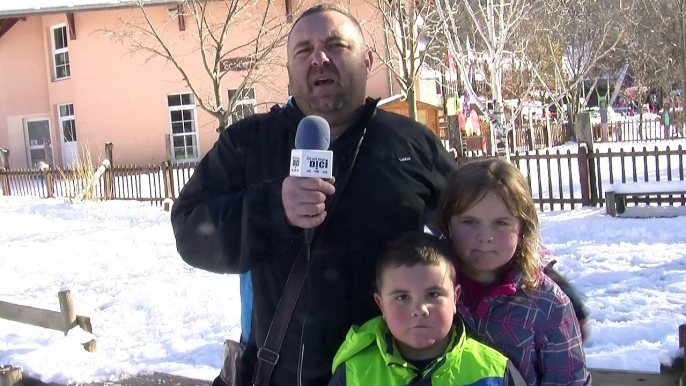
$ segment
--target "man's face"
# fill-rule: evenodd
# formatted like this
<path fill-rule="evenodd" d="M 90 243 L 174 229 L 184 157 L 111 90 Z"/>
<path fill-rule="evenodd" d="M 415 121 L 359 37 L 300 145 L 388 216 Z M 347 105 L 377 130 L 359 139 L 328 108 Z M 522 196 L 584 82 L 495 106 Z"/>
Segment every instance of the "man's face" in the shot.
<path fill-rule="evenodd" d="M 381 311 L 390 331 L 396 340 L 398 348 L 405 359 L 414 359 L 419 360 L 432 358 L 442 354 L 448 339 L 450 330 L 456 310 L 455 305 L 460 289 L 454 285 L 446 263 L 443 262 L 435 266 L 431 265 L 427 266 L 419 265 L 411 267 L 402 266 L 393 268 L 387 268 L 382 275 L 381 287 L 375 295 L 375 300 Z"/>
<path fill-rule="evenodd" d="M 288 71 L 291 92 L 302 111 L 307 115 L 315 114 L 324 117 L 332 125 L 342 123 L 356 109 L 364 104 L 366 89 L 366 81 L 372 64 L 371 53 L 365 46 L 362 35 L 353 22 L 346 16 L 334 11 L 326 11 L 307 16 L 301 19 L 292 30 L 288 43 Z"/>

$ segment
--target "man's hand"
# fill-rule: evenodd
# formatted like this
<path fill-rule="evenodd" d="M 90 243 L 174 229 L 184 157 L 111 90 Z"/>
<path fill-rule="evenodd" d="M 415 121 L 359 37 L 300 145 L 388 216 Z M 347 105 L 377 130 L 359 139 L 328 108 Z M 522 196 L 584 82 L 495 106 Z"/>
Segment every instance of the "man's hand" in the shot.
<path fill-rule="evenodd" d="M 323 222 L 326 215 L 325 208 L 325 201 L 328 196 L 334 194 L 335 190 L 334 186 L 335 178 L 325 180 L 318 178 L 294 177 L 290 176 L 284 179 L 282 186 L 282 203 L 288 221 L 290 225 L 302 228 L 313 228 L 319 225 Z"/>

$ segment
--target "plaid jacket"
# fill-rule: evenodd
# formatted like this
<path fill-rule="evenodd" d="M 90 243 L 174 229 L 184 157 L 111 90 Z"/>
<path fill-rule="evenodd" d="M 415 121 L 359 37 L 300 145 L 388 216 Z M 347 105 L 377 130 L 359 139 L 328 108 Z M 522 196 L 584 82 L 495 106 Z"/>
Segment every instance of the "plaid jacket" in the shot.
<path fill-rule="evenodd" d="M 466 326 L 472 330 L 474 338 L 498 350 L 510 359 L 530 386 L 584 386 L 591 385 L 591 377 L 586 367 L 580 330 L 572 305 L 569 299 L 547 275 L 542 274 L 536 289 L 525 292 L 520 288 L 521 275 L 513 274 L 506 283 L 488 292 L 473 311 L 467 305 L 465 294 L 461 295 L 457 305 L 458 313 L 463 317 Z"/>

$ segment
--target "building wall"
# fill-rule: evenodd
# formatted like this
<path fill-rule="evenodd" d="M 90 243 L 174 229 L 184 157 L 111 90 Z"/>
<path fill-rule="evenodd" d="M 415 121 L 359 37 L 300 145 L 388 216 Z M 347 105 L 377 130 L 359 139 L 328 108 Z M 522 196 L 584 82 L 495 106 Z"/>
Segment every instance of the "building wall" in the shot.
<path fill-rule="evenodd" d="M 48 91 L 46 60 L 44 53 L 44 44 L 41 17 L 32 17 L 23 22 L 21 20 L 0 39 L 0 147 L 10 149 L 10 163 L 12 167 L 23 168 L 27 166 L 26 146 L 24 133 L 23 120 L 28 118 L 45 117 L 50 117 L 50 107 Z"/>
<path fill-rule="evenodd" d="M 73 103 L 78 143 L 82 151 L 88 147 L 94 163 L 104 158 L 104 142 L 114 143 L 114 163 L 119 164 L 158 164 L 167 159 L 165 134 L 170 134 L 167 94 L 190 92 L 178 70 L 168 61 L 141 52 L 133 53 L 130 41 L 117 38 L 117 32 L 132 30 L 122 24 L 122 20 L 143 22 L 141 13 L 136 7 L 95 11 L 75 12 L 76 40 L 68 40 L 71 75 L 69 79 L 54 81 L 52 67 L 51 26 L 68 23 L 65 14 L 30 16 L 16 24 L 0 41 L 0 147 L 10 148 L 12 168 L 28 167 L 23 120 L 32 117 L 49 117 L 55 165 L 63 165 L 57 107 L 62 104 Z M 153 23 L 163 32 L 165 40 L 172 42 L 173 52 L 197 89 L 204 96 L 211 91 L 210 82 L 196 49 L 198 45 L 194 27 L 189 17 L 185 18 L 185 32 L 179 31 L 177 20 L 171 20 L 167 5 L 146 8 Z M 259 112 L 266 112 L 273 103 L 284 103 L 287 97 L 288 77 L 285 68 L 285 46 L 277 64 L 269 68 L 255 87 Z M 216 142 L 216 120 L 197 105 L 196 118 L 200 155 L 204 155 Z M 381 98 L 388 96 L 388 72 L 377 60 L 368 84 L 368 96 Z M 248 41 L 254 32 L 244 23 L 232 28 L 229 43 L 234 46 Z M 375 15 L 362 0 L 355 0 L 351 10 L 363 24 Z M 222 81 L 222 95 L 226 103 L 229 88 L 235 88 L 242 79 L 240 73 L 228 73 Z M 220 3 L 215 3 L 212 12 L 221 17 Z M 371 43 L 373 32 L 366 31 L 367 38 Z"/>

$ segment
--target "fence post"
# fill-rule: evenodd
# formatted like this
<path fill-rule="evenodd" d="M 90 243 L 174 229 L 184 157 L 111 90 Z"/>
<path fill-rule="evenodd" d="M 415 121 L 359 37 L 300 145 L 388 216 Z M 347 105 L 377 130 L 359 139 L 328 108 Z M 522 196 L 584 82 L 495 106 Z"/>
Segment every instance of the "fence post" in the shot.
<path fill-rule="evenodd" d="M 527 133 L 527 137 L 528 143 L 527 150 L 531 151 L 532 150 L 536 149 L 535 142 L 534 130 L 533 126 L 530 126 Z"/>
<path fill-rule="evenodd" d="M 41 165 L 41 171 L 45 181 L 46 193 L 46 197 L 51 199 L 54 195 L 54 191 L 52 174 L 50 172 L 50 166 L 46 163 Z"/>
<path fill-rule="evenodd" d="M 110 162 L 111 165 L 113 165 L 113 143 L 108 141 L 109 142 L 105 142 L 105 155 L 106 159 Z"/>
<path fill-rule="evenodd" d="M 582 206 L 590 206 L 591 204 L 590 196 L 591 190 L 589 167 L 588 156 L 588 147 L 584 144 L 580 144 L 578 154 L 578 163 L 580 175 L 580 179 L 582 200 Z"/>
<path fill-rule="evenodd" d="M 165 134 L 164 136 L 166 160 L 171 162 L 172 158 L 172 142 L 171 135 L 169 134 Z"/>
<path fill-rule="evenodd" d="M 112 199 L 113 195 L 114 187 L 114 176 L 112 168 L 113 166 L 113 142 L 105 142 L 105 157 L 109 162 L 109 166 L 105 172 L 104 179 L 104 199 L 108 200 Z"/>
<path fill-rule="evenodd" d="M 0 168 L 2 168 L 8 170 L 10 169 L 9 158 L 9 150 L 4 148 L 0 148 Z"/>
<path fill-rule="evenodd" d="M 2 185 L 2 189 L 3 195 L 8 196 L 11 194 L 9 176 L 6 175 L 5 172 L 9 172 L 10 168 L 9 159 L 9 150 L 4 148 L 0 148 L 0 184 Z"/>
<path fill-rule="evenodd" d="M 20 367 L 16 367 L 9 365 L 4 366 L 0 366 L 0 386 L 15 386 L 22 385 L 22 370 Z"/>
<path fill-rule="evenodd" d="M 510 151 L 511 154 L 516 154 L 516 129 L 514 126 L 512 130 L 508 132 L 508 136 Z"/>
<path fill-rule="evenodd" d="M 73 303 L 73 301 L 70 290 L 65 290 L 58 292 L 58 296 L 60 307 L 60 311 L 64 321 L 64 334 L 67 335 L 70 329 L 78 325 L 85 331 L 92 332 L 92 327 L 89 326 L 89 321 L 83 320 L 78 320 Z M 81 345 L 89 352 L 96 352 L 96 343 L 94 339 Z"/>
<path fill-rule="evenodd" d="M 171 164 L 169 161 L 164 161 L 162 164 L 162 170 L 163 178 L 165 186 L 165 198 L 171 199 L 175 198 L 173 194 L 174 190 L 173 182 L 173 178 Z"/>
<path fill-rule="evenodd" d="M 74 308 L 73 301 L 69 290 L 64 290 L 59 292 L 58 291 L 58 296 L 60 307 L 60 311 L 62 315 L 64 323 L 64 331 L 65 337 L 69 330 L 76 325 L 76 314 Z"/>

